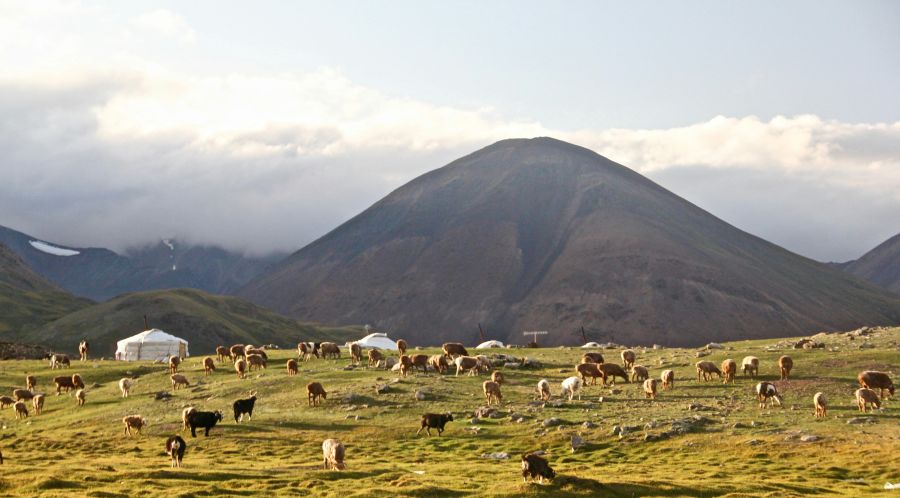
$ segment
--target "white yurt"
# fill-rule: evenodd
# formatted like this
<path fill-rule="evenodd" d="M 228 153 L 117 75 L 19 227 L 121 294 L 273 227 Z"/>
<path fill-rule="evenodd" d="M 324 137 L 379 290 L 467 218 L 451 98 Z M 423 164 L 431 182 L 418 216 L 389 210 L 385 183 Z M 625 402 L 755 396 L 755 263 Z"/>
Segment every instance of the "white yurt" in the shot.
<path fill-rule="evenodd" d="M 363 348 L 375 348 L 389 350 L 398 350 L 396 342 L 392 340 L 384 333 L 371 333 L 363 338 L 354 342 Z"/>
<path fill-rule="evenodd" d="M 595 342 L 589 342 L 580 347 L 583 348 L 600 348 L 601 346 L 599 343 Z"/>
<path fill-rule="evenodd" d="M 477 345 L 475 349 L 480 349 L 501 348 L 506 348 L 502 342 L 495 340 L 490 340 Z"/>
<path fill-rule="evenodd" d="M 125 339 L 118 341 L 115 356 L 117 360 L 131 361 L 140 360 L 163 360 L 171 356 L 178 356 L 182 358 L 189 356 L 188 349 L 188 342 L 158 329 L 150 329 Z"/>

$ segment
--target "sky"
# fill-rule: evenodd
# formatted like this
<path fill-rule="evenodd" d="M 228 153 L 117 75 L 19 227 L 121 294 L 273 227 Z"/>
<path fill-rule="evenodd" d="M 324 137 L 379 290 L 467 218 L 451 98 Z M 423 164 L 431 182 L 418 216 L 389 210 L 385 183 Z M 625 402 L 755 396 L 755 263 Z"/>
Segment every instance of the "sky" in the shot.
<path fill-rule="evenodd" d="M 885 1 L 697 2 L 472 2 L 408 1 L 333 2 L 209 1 L 174 2 L 0 1 L 0 224 L 61 244 L 123 249 L 169 237 L 257 254 L 296 250 L 342 223 L 405 182 L 499 139 L 548 135 L 585 146 L 639 172 L 739 228 L 823 262 L 852 260 L 900 230 L 900 3 Z"/>

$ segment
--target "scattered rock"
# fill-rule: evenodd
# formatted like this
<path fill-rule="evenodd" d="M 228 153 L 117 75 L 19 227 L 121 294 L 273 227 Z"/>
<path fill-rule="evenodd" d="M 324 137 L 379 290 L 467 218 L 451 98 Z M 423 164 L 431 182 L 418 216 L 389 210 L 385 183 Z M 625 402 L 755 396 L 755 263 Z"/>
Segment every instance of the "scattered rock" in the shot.
<path fill-rule="evenodd" d="M 877 347 L 873 344 L 866 342 L 864 343 L 859 345 L 858 348 L 859 349 L 861 350 L 866 349 L 873 349 Z"/>
<path fill-rule="evenodd" d="M 703 405 L 699 403 L 690 403 L 687 409 L 690 411 L 712 411 L 716 410 L 716 408 Z"/>
<path fill-rule="evenodd" d="M 168 392 L 162 391 L 155 393 L 154 399 L 157 400 L 168 400 L 173 396 Z"/>
<path fill-rule="evenodd" d="M 700 431 L 703 426 L 713 423 L 713 420 L 699 415 L 693 415 L 693 416 L 673 421 L 672 423 L 670 432 L 676 434 L 683 434 Z"/>
<path fill-rule="evenodd" d="M 609 392 L 610 394 L 615 395 L 621 394 L 622 390 L 620 389 L 610 389 Z"/>
<path fill-rule="evenodd" d="M 751 427 L 758 427 L 762 425 L 764 424 L 761 422 L 755 421 L 751 421 L 750 424 Z"/>
<path fill-rule="evenodd" d="M 586 421 L 582 423 L 582 428 L 587 429 L 592 429 L 596 427 L 596 426 L 597 425 L 590 421 Z"/>
<path fill-rule="evenodd" d="M 822 438 L 818 436 L 814 435 L 804 435 L 799 439 L 803 442 L 813 442 L 820 441 Z"/>
<path fill-rule="evenodd" d="M 873 417 L 854 417 L 848 420 L 847 419 L 847 423 L 852 425 L 857 424 L 868 424 L 877 423 L 877 420 Z"/>
<path fill-rule="evenodd" d="M 510 455 L 506 452 L 495 452 L 497 453 L 482 454 L 481 457 L 483 458 L 499 460 L 504 459 L 508 459 Z"/>
<path fill-rule="evenodd" d="M 741 429 L 749 427 L 745 424 L 739 422 L 732 424 L 732 428 L 737 429 Z"/>
<path fill-rule="evenodd" d="M 762 442 L 756 439 L 751 439 L 746 442 L 746 444 L 753 446 L 757 445 L 762 444 Z"/>
<path fill-rule="evenodd" d="M 549 427 L 558 426 L 560 425 L 564 422 L 558 418 L 553 417 L 555 418 L 550 418 L 543 421 L 541 425 L 544 427 Z"/>
<path fill-rule="evenodd" d="M 702 350 L 704 351 L 697 351 L 695 356 L 698 358 L 704 357 L 710 355 L 710 352 L 708 351 Z"/>
<path fill-rule="evenodd" d="M 342 403 L 345 404 L 351 404 L 359 399 L 359 396 L 353 393 L 347 393 L 342 399 Z"/>
<path fill-rule="evenodd" d="M 605 400 L 606 399 L 602 396 L 601 395 L 598 399 L 598 402 L 603 403 Z"/>
<path fill-rule="evenodd" d="M 426 399 L 426 395 L 423 391 L 419 390 L 416 390 L 414 396 L 417 401 L 423 401 Z"/>
<path fill-rule="evenodd" d="M 524 421 L 526 417 L 524 415 L 517 413 L 511 413 L 509 417 L 511 421 L 515 422 L 520 423 Z"/>
<path fill-rule="evenodd" d="M 707 343 L 706 348 L 707 350 L 720 349 L 725 349 L 725 345 L 718 343 L 712 342 L 708 344 Z"/>
<path fill-rule="evenodd" d="M 496 410 L 490 407 L 483 406 L 476 409 L 474 413 L 474 417 L 479 418 L 495 418 Z"/>
<path fill-rule="evenodd" d="M 375 392 L 378 396 L 379 395 L 385 394 L 390 391 L 390 387 L 387 385 L 382 385 L 384 384 L 380 385 L 376 385 L 375 388 Z"/>
<path fill-rule="evenodd" d="M 571 370 L 565 369 L 560 369 L 559 368 L 558 373 L 566 373 L 570 371 Z"/>
<path fill-rule="evenodd" d="M 573 454 L 578 448 L 579 448 L 585 445 L 586 444 L 584 440 L 580 436 L 574 435 L 573 435 L 571 439 L 571 446 Z"/>
<path fill-rule="evenodd" d="M 522 360 L 522 366 L 526 368 L 531 368 L 538 369 L 542 367 L 542 364 L 538 361 L 532 358 L 526 358 Z"/>
<path fill-rule="evenodd" d="M 517 369 L 521 367 L 520 363 L 514 362 L 507 362 L 503 364 L 504 369 L 505 368 L 512 369 Z"/>

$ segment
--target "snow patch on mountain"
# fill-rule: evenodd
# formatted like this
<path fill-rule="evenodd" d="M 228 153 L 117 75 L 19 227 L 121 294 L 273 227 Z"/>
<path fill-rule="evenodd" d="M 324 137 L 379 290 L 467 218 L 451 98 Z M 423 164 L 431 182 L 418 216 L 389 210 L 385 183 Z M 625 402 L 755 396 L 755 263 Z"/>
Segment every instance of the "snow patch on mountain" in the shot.
<path fill-rule="evenodd" d="M 80 254 L 79 251 L 57 247 L 42 241 L 34 240 L 29 241 L 31 246 L 40 251 L 57 256 L 72 256 Z"/>

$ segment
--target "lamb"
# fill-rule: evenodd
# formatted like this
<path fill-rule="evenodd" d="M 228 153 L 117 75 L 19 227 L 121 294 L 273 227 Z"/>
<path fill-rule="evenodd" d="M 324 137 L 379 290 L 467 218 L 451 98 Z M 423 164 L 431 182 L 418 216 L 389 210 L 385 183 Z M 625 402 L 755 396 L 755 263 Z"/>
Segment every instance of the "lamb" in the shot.
<path fill-rule="evenodd" d="M 887 390 L 892 397 L 896 391 L 890 377 L 887 373 L 876 371 L 863 371 L 857 377 L 860 386 L 870 389 L 879 389 L 881 399 L 883 400 L 885 396 L 883 391 Z"/>
<path fill-rule="evenodd" d="M 83 339 L 79 344 L 80 361 L 88 361 L 89 344 L 87 340 Z"/>
<path fill-rule="evenodd" d="M 197 411 L 192 413 L 188 416 L 188 425 L 190 426 L 192 437 L 196 437 L 196 429 L 199 427 L 204 428 L 204 436 L 208 437 L 209 430 L 216 425 L 216 423 L 223 420 L 223 415 L 220 411 L 210 412 Z"/>
<path fill-rule="evenodd" d="M 428 355 L 422 354 L 415 354 L 410 357 L 413 366 L 416 370 L 420 370 L 427 375 L 427 368 L 429 363 L 429 359 Z"/>
<path fill-rule="evenodd" d="M 210 357 L 204 357 L 203 364 L 205 376 L 209 376 L 213 372 L 216 370 L 215 364 L 214 360 Z"/>
<path fill-rule="evenodd" d="M 313 406 L 318 406 L 322 400 L 327 399 L 327 393 L 323 387 L 320 382 L 312 382 L 307 385 L 308 401 L 308 405 Z"/>
<path fill-rule="evenodd" d="M 238 358 L 244 358 L 244 344 L 237 344 L 229 347 L 229 354 L 233 362 L 236 362 Z"/>
<path fill-rule="evenodd" d="M 582 357 L 581 363 L 596 363 L 600 364 L 604 363 L 604 359 L 601 353 L 594 352 L 583 353 L 585 354 Z"/>
<path fill-rule="evenodd" d="M 444 343 L 442 346 L 442 350 L 447 357 L 452 359 L 458 356 L 468 356 L 468 353 L 466 349 L 462 344 L 458 343 Z"/>
<path fill-rule="evenodd" d="M 655 399 L 657 395 L 657 380 L 648 378 L 644 381 L 643 386 L 644 393 L 647 398 Z"/>
<path fill-rule="evenodd" d="M 178 368 L 181 362 L 181 358 L 173 355 L 169 359 L 168 363 L 171 374 L 176 374 L 178 370 Z"/>
<path fill-rule="evenodd" d="M 881 402 L 879 397 L 873 390 L 866 388 L 860 388 L 855 391 L 855 396 L 859 410 L 865 413 L 867 410 L 867 405 L 871 404 L 873 406 L 873 410 L 876 408 L 881 409 Z"/>
<path fill-rule="evenodd" d="M 189 387 L 189 382 L 185 376 L 181 374 L 174 374 L 170 376 L 173 388 L 174 391 L 182 387 Z"/>
<path fill-rule="evenodd" d="M 735 360 L 731 359 L 727 359 L 722 362 L 721 367 L 722 372 L 724 377 L 723 384 L 727 384 L 729 381 L 734 385 L 735 379 L 737 366 Z"/>
<path fill-rule="evenodd" d="M 502 394 L 500 389 L 500 385 L 496 382 L 492 381 L 483 381 L 483 391 L 488 405 L 492 404 L 492 400 L 496 400 L 497 404 L 502 404 Z"/>
<path fill-rule="evenodd" d="M 171 457 L 171 467 L 175 468 L 177 467 L 181 467 L 184 454 L 187 446 L 185 441 L 179 435 L 173 435 L 168 438 L 166 442 L 166 453 Z"/>
<path fill-rule="evenodd" d="M 649 379 L 649 373 L 646 367 L 639 365 L 632 365 L 632 373 L 631 380 L 640 382 Z"/>
<path fill-rule="evenodd" d="M 299 369 L 297 361 L 294 359 L 287 359 L 286 366 L 287 372 L 289 376 L 294 376 L 298 374 Z"/>
<path fill-rule="evenodd" d="M 823 392 L 818 392 L 814 395 L 813 399 L 815 411 L 814 414 L 815 418 L 826 418 L 827 412 L 827 400 Z"/>
<path fill-rule="evenodd" d="M 606 379 L 612 378 L 612 383 L 615 384 L 615 377 L 620 377 L 627 383 L 630 381 L 626 372 L 623 368 L 616 364 L 610 363 L 605 363 L 603 364 L 599 364 L 597 368 L 604 372 Z"/>
<path fill-rule="evenodd" d="M 239 358 L 234 364 L 235 370 L 237 375 L 239 379 L 243 379 L 247 370 L 247 363 L 243 358 Z"/>
<path fill-rule="evenodd" d="M 491 376 L 491 380 L 496 383 L 500 385 L 502 385 L 505 379 L 503 373 L 499 371 L 494 371 Z"/>
<path fill-rule="evenodd" d="M 32 375 L 28 375 L 27 377 L 26 375 L 26 389 L 27 389 L 33 392 L 37 384 L 36 377 Z"/>
<path fill-rule="evenodd" d="M 13 406 L 16 400 L 14 398 L 7 396 L 0 396 L 0 408 L 6 408 L 12 406 Z"/>
<path fill-rule="evenodd" d="M 400 339 L 396 341 L 396 343 L 400 356 L 405 355 L 406 352 L 408 348 L 408 344 L 407 343 L 404 339 Z"/>
<path fill-rule="evenodd" d="M 220 363 L 224 363 L 226 357 L 230 357 L 230 354 L 228 349 L 221 345 L 216 347 L 216 350 L 217 358 Z"/>
<path fill-rule="evenodd" d="M 254 367 L 258 370 L 260 367 L 266 370 L 267 366 L 267 360 L 260 355 L 253 353 L 255 354 L 249 354 L 245 356 L 249 371 L 253 371 Z"/>
<path fill-rule="evenodd" d="M 432 435 L 430 429 L 435 428 L 438 432 L 440 437 L 445 428 L 446 423 L 454 420 L 452 414 L 448 412 L 445 414 L 439 414 L 427 413 L 422 415 L 421 420 L 421 426 L 415 435 L 419 435 L 423 429 L 425 430 L 430 437 Z"/>
<path fill-rule="evenodd" d="M 591 385 L 595 385 L 597 376 L 601 378 L 604 386 L 606 382 L 606 373 L 598 367 L 602 364 L 592 363 L 583 363 L 576 365 L 576 370 L 586 385 L 587 381 L 587 377 L 591 377 Z"/>
<path fill-rule="evenodd" d="M 621 352 L 621 358 L 623 362 L 625 369 L 629 369 L 633 366 L 636 359 L 636 356 L 633 350 L 625 350 Z"/>
<path fill-rule="evenodd" d="M 43 394 L 36 394 L 32 399 L 32 404 L 35 414 L 39 415 L 42 413 L 43 405 L 44 405 L 45 395 Z"/>
<path fill-rule="evenodd" d="M 412 361 L 410 357 L 406 355 L 401 355 L 399 358 L 399 367 L 401 376 L 406 377 L 410 369 L 412 369 Z"/>
<path fill-rule="evenodd" d="M 351 358 L 351 364 L 355 365 L 360 363 L 362 355 L 361 351 L 361 347 L 356 343 L 350 343 L 349 350 Z"/>
<path fill-rule="evenodd" d="M 456 366 L 456 376 L 458 376 L 461 371 L 467 371 L 469 375 L 475 375 L 478 370 L 479 363 L 477 359 L 473 357 L 465 356 L 459 356 L 455 358 L 454 362 Z"/>
<path fill-rule="evenodd" d="M 529 475 L 533 483 L 535 476 L 539 477 L 539 481 L 542 485 L 545 477 L 549 480 L 555 479 L 555 473 L 549 465 L 548 461 L 542 457 L 533 453 L 522 454 L 522 470 L 523 482 L 527 482 Z"/>
<path fill-rule="evenodd" d="M 75 393 L 75 397 L 77 405 L 79 407 L 84 405 L 86 400 L 86 396 L 85 391 L 84 389 L 78 389 Z"/>
<path fill-rule="evenodd" d="M 248 414 L 248 421 L 252 419 L 252 414 L 256 399 L 257 401 L 256 391 L 250 391 L 250 397 L 246 399 L 242 399 L 236 400 L 233 404 L 234 419 L 236 423 L 240 423 L 243 419 L 244 414 Z"/>
<path fill-rule="evenodd" d="M 327 439 L 322 443 L 323 457 L 323 468 L 326 470 L 343 470 L 346 468 L 344 463 L 345 453 L 345 448 L 341 441 L 334 439 Z"/>
<path fill-rule="evenodd" d="M 743 358 L 742 363 L 742 371 L 745 376 L 749 375 L 751 378 L 755 378 L 758 374 L 759 366 L 759 359 L 753 356 L 748 356 Z"/>
<path fill-rule="evenodd" d="M 722 373 L 717 366 L 713 363 L 709 361 L 701 361 L 696 363 L 696 367 L 698 378 L 698 383 L 701 379 L 701 374 L 704 381 L 710 380 L 714 374 L 721 378 L 722 378 Z"/>
<path fill-rule="evenodd" d="M 70 361 L 67 355 L 55 353 L 50 355 L 50 365 L 51 369 L 62 368 L 63 366 L 70 367 Z"/>
<path fill-rule="evenodd" d="M 122 398 L 128 397 L 133 384 L 132 383 L 131 379 L 127 378 L 121 378 L 118 384 L 120 390 L 122 394 Z"/>
<path fill-rule="evenodd" d="M 446 356 L 442 354 L 438 355 L 433 355 L 429 358 L 429 362 L 436 372 L 440 374 L 445 374 L 449 366 L 446 360 Z"/>
<path fill-rule="evenodd" d="M 137 431 L 138 434 L 140 434 L 143 427 L 147 426 L 147 422 L 145 418 L 140 415 L 131 415 L 123 417 L 123 423 L 125 426 L 125 435 L 132 435 L 133 431 Z"/>
<path fill-rule="evenodd" d="M 330 357 L 336 359 L 340 359 L 340 349 L 335 343 L 331 342 L 322 342 L 319 348 L 321 352 L 323 358 L 328 358 Z"/>
<path fill-rule="evenodd" d="M 33 392 L 26 389 L 14 389 L 12 393 L 13 397 L 17 401 L 28 401 L 32 399 L 34 395 Z M 69 382 L 72 380 L 68 377 L 62 377 Z"/>
<path fill-rule="evenodd" d="M 549 382 L 545 379 L 541 379 L 537 384 L 537 393 L 539 397 L 543 402 L 549 400 L 551 395 Z"/>
<path fill-rule="evenodd" d="M 28 412 L 27 407 L 24 401 L 16 401 L 14 405 L 15 418 L 18 420 L 21 418 L 28 418 Z"/>
<path fill-rule="evenodd" d="M 785 355 L 779 358 L 779 363 L 781 378 L 781 380 L 787 380 L 793 367 L 793 361 L 790 357 Z"/>
<path fill-rule="evenodd" d="M 673 370 L 665 370 L 661 373 L 662 389 L 667 390 L 674 388 L 675 375 Z"/>
<path fill-rule="evenodd" d="M 581 399 L 581 390 L 584 382 L 578 377 L 569 377 L 561 382 L 561 396 L 568 396 L 569 401 L 572 402 L 576 392 L 580 401 Z"/>
<path fill-rule="evenodd" d="M 67 393 L 71 389 L 75 389 L 76 387 L 72 380 L 72 378 L 68 376 L 59 376 L 54 378 L 55 388 L 58 396 L 63 388 Z"/>
<path fill-rule="evenodd" d="M 188 420 L 190 415 L 198 411 L 195 407 L 191 406 L 183 409 L 182 414 L 182 423 L 183 421 L 182 433 L 190 427 Z"/>
<path fill-rule="evenodd" d="M 783 399 L 781 395 L 777 392 L 777 388 L 773 383 L 767 382 L 759 382 L 755 388 L 760 408 L 767 408 L 769 399 L 771 399 L 781 407 Z"/>
<path fill-rule="evenodd" d="M 373 366 L 377 366 L 379 362 L 385 359 L 385 358 L 382 352 L 376 348 L 368 350 L 367 357 L 368 355 L 368 365 L 369 367 Z"/>

